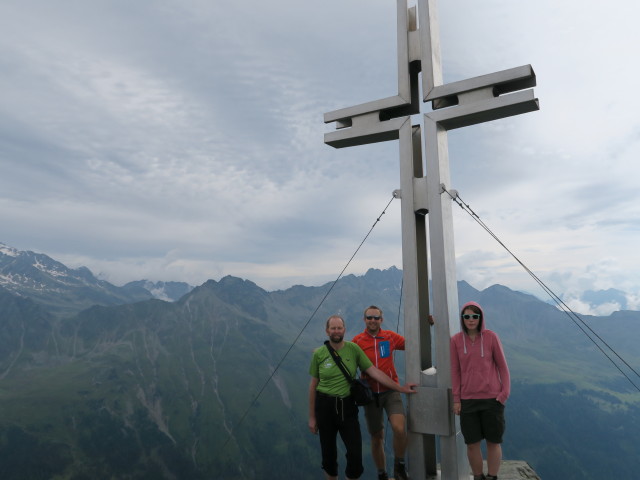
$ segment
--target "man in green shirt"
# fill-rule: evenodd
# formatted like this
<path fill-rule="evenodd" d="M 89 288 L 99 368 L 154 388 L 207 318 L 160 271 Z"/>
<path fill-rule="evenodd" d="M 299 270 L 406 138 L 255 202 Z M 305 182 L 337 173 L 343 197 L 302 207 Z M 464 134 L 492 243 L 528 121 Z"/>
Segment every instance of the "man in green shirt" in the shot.
<path fill-rule="evenodd" d="M 327 480 L 337 480 L 338 471 L 337 454 L 337 435 L 339 432 L 345 446 L 347 462 L 345 473 L 348 480 L 359 479 L 364 470 L 362 462 L 362 441 L 358 416 L 358 408 L 350 395 L 350 385 L 342 372 L 336 364 L 327 347 L 323 346 L 315 350 L 312 357 L 309 372 L 312 377 L 309 388 L 309 430 L 315 434 L 319 433 L 322 455 L 322 466 Z M 327 319 L 326 330 L 330 345 L 340 357 L 350 375 L 354 378 L 358 369 L 388 388 L 403 393 L 416 393 L 412 388 L 416 384 L 399 385 L 373 365 L 359 346 L 351 342 L 344 341 L 346 327 L 342 317 L 335 315 Z"/>

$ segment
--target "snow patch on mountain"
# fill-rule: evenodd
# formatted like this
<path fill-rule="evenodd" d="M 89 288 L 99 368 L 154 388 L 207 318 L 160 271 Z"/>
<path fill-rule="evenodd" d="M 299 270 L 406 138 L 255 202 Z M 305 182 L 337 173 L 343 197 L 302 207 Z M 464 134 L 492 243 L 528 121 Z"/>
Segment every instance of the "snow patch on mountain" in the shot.
<path fill-rule="evenodd" d="M 0 243 L 0 254 L 2 254 L 13 257 L 17 257 L 19 255 L 19 251 L 2 243 Z"/>

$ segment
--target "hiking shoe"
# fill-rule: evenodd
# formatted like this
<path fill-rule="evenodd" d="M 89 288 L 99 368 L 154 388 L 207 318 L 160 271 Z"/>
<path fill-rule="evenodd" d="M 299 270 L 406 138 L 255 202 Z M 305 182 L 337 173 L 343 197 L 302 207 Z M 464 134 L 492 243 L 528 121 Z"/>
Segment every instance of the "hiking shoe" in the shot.
<path fill-rule="evenodd" d="M 395 480 L 409 480 L 409 478 L 407 472 L 406 472 L 404 463 L 397 463 L 395 464 L 394 465 L 394 476 Z"/>
<path fill-rule="evenodd" d="M 387 471 L 383 471 L 378 473 L 378 480 L 389 480 L 389 478 L 386 472 Z"/>

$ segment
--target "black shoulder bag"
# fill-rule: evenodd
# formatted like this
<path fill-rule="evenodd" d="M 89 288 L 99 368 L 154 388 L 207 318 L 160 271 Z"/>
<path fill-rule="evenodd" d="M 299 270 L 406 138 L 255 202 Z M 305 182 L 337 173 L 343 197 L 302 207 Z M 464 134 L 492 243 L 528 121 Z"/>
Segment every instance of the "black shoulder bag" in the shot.
<path fill-rule="evenodd" d="M 352 378 L 349 374 L 340 357 L 331 346 L 328 340 L 324 342 L 334 360 L 346 378 L 350 385 L 350 394 L 356 405 L 361 406 L 369 404 L 373 399 L 373 394 L 367 382 L 357 378 Z"/>

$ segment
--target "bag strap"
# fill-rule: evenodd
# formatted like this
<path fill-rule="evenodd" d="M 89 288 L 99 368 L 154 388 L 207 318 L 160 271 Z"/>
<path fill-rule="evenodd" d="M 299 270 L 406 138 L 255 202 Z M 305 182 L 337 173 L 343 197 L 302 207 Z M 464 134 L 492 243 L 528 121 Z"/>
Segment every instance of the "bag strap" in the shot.
<path fill-rule="evenodd" d="M 353 384 L 353 378 L 349 374 L 346 369 L 346 368 L 342 362 L 342 360 L 335 350 L 331 346 L 328 340 L 324 342 L 326 346 L 337 365 L 343 373 L 349 384 Z"/>

